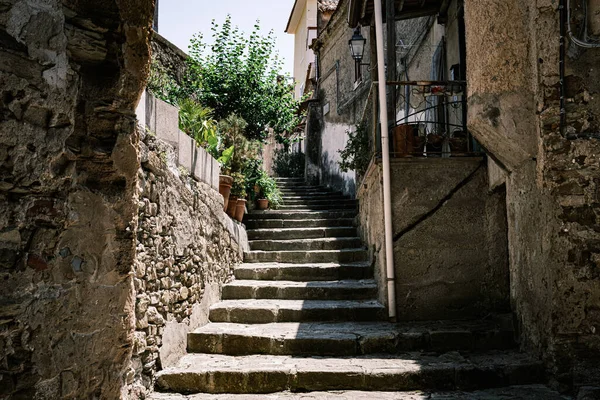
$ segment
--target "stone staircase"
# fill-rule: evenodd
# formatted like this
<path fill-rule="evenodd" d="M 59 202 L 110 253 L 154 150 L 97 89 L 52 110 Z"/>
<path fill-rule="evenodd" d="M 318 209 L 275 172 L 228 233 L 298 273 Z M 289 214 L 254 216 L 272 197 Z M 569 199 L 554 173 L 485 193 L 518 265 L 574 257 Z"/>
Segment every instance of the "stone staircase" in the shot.
<path fill-rule="evenodd" d="M 357 202 L 340 194 L 320 187 L 307 186 L 300 179 L 280 179 L 285 205 L 278 210 L 258 211 L 248 214 L 247 225 L 251 251 L 246 254 L 245 263 L 235 269 L 235 280 L 223 288 L 223 301 L 211 307 L 209 324 L 188 335 L 188 353 L 177 366 L 160 372 L 156 384 L 158 392 L 151 397 L 158 400 L 183 399 L 410 399 L 430 398 L 409 391 L 446 392 L 440 399 L 563 399 L 540 384 L 544 377 L 541 363 L 516 350 L 510 318 L 503 316 L 476 321 L 438 321 L 394 324 L 386 322 L 387 311 L 377 300 L 377 286 L 367 252 L 358 236 L 355 222 Z"/>

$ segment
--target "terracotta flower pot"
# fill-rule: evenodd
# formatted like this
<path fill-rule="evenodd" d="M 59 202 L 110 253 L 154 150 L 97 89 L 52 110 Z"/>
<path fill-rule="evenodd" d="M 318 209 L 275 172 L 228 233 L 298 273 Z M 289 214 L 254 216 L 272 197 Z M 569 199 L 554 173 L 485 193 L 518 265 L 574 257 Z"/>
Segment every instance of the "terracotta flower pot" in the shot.
<path fill-rule="evenodd" d="M 228 206 L 226 212 L 231 218 L 234 218 L 236 210 L 237 202 L 238 198 L 235 196 L 230 196 L 229 199 Z"/>
<path fill-rule="evenodd" d="M 264 210 L 268 209 L 269 203 L 267 199 L 262 198 L 257 200 L 257 208 L 260 210 Z"/>
<path fill-rule="evenodd" d="M 237 199 L 237 202 L 235 214 L 235 218 L 238 222 L 242 222 L 242 220 L 244 216 L 245 211 L 246 201 L 245 199 Z"/>
<path fill-rule="evenodd" d="M 231 176 L 225 175 L 220 175 L 219 178 L 219 193 L 223 196 L 224 200 L 224 206 L 223 210 L 226 211 L 228 207 L 228 205 L 230 194 L 231 188 L 233 183 L 233 179 Z"/>

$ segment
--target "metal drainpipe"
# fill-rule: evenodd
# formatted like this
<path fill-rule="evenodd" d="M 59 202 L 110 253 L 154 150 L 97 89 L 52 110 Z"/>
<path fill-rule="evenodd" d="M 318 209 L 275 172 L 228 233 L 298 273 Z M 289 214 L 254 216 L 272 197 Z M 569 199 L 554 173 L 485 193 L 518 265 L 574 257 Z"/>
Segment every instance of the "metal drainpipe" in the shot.
<path fill-rule="evenodd" d="M 382 7 L 381 2 L 386 0 L 375 0 L 374 4 L 377 58 L 379 94 L 382 155 L 383 183 L 384 211 L 385 242 L 387 282 L 388 306 L 388 314 L 390 321 L 396 322 L 396 302 L 395 279 L 393 244 L 392 217 L 390 179 L 389 140 L 389 131 L 387 111 L 385 60 L 383 37 Z"/>

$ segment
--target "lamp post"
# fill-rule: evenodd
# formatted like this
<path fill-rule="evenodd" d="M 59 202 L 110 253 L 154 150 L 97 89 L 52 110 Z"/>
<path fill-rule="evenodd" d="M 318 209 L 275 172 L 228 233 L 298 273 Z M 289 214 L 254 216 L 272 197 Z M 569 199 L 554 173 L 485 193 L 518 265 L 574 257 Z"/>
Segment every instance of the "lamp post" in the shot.
<path fill-rule="evenodd" d="M 359 81 L 362 80 L 361 63 L 364 54 L 364 50 L 366 42 L 366 39 L 362 36 L 361 32 L 360 27 L 357 27 L 354 32 L 353 36 L 349 41 L 349 46 L 352 57 L 355 61 L 355 81 Z"/>

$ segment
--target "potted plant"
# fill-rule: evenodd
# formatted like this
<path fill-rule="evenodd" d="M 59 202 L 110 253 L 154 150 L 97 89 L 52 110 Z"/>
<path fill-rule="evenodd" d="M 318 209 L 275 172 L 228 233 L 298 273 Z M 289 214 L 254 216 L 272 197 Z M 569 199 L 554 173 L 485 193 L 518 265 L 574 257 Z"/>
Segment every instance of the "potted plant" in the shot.
<path fill-rule="evenodd" d="M 282 196 L 281 192 L 278 187 L 276 181 L 271 177 L 263 170 L 260 175 L 259 179 L 257 180 L 256 184 L 259 188 L 259 193 L 257 201 L 257 208 L 263 210 L 267 209 L 270 205 L 273 208 L 277 208 L 281 205 L 282 201 Z"/>
<path fill-rule="evenodd" d="M 237 173 L 232 173 L 233 183 L 231 190 L 231 195 L 230 200 L 227 211 L 227 214 L 241 222 L 244 214 L 246 199 L 245 178 L 242 173 L 236 172 Z"/>

